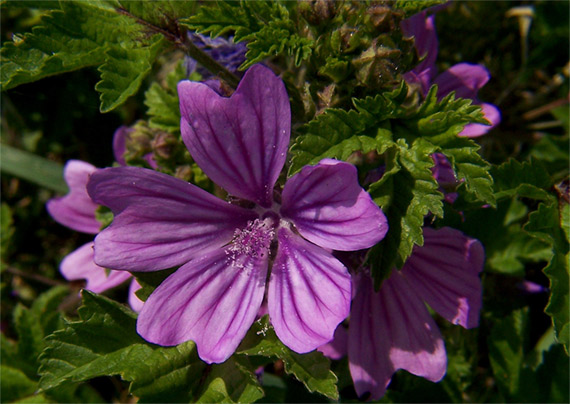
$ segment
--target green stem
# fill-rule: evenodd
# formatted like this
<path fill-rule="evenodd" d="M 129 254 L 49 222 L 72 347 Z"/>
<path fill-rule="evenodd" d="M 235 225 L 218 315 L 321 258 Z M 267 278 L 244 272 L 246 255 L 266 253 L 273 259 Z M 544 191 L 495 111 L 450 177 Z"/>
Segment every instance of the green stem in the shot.
<path fill-rule="evenodd" d="M 236 88 L 239 83 L 239 78 L 200 49 L 187 38 L 180 44 L 180 45 L 186 53 L 213 74 L 219 77 L 228 83 L 231 87 Z"/>
<path fill-rule="evenodd" d="M 174 33 L 161 27 L 156 26 L 151 23 L 132 14 L 124 8 L 118 8 L 117 12 L 127 16 L 136 20 L 138 23 L 147 27 L 153 31 L 162 35 L 176 46 L 181 49 L 189 56 L 194 59 L 200 64 L 214 75 L 228 83 L 231 87 L 236 88 L 239 83 L 239 78 L 228 70 L 214 59 L 193 44 L 183 30 L 182 32 L 177 24 L 176 29 L 176 33 Z"/>

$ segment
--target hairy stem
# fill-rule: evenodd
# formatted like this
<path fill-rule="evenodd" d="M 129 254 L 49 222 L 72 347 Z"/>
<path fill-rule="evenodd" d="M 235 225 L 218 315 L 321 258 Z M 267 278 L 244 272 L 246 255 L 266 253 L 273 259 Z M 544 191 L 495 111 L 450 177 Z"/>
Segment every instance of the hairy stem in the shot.
<path fill-rule="evenodd" d="M 239 82 L 239 78 L 224 67 L 192 43 L 185 33 L 181 31 L 176 21 L 175 23 L 175 33 L 153 24 L 132 14 L 124 8 L 118 8 L 117 12 L 132 18 L 142 25 L 148 28 L 153 32 L 162 34 L 165 38 L 179 48 L 213 74 L 228 83 L 231 87 L 236 88 Z"/>

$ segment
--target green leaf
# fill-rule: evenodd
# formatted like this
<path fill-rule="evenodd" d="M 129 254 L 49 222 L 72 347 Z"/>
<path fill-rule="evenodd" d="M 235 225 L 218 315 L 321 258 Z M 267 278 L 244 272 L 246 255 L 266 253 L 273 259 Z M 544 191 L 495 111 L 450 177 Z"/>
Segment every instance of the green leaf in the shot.
<path fill-rule="evenodd" d="M 381 281 L 386 279 L 393 267 L 401 267 L 412 252 L 414 245 L 423 245 L 423 229 L 425 215 L 431 213 L 439 217 L 443 217 L 443 194 L 438 191 L 438 185 L 430 170 L 435 165 L 431 155 L 436 148 L 426 140 L 418 138 L 410 148 L 402 138 L 398 141 L 391 154 L 386 166 L 395 168 L 386 172 L 381 179 L 369 187 L 370 194 L 379 205 L 387 216 L 390 229 L 386 236 L 381 242 L 371 249 L 367 258 L 375 284 L 375 288 L 379 288 Z"/>
<path fill-rule="evenodd" d="M 181 16 L 177 14 L 192 9 L 192 5 L 176 4 L 181 2 L 162 2 L 159 6 L 142 2 L 120 2 L 119 1 L 61 1 L 61 9 L 52 11 L 42 18 L 42 24 L 33 28 L 32 32 L 16 38 L 15 42 L 5 43 L 1 51 L 2 63 L 0 78 L 4 90 L 53 75 L 71 71 L 90 66 L 98 66 L 101 73 L 101 80 L 95 88 L 101 92 L 101 112 L 107 112 L 122 104 L 128 97 L 136 93 L 151 67 L 159 52 L 166 47 L 165 37 L 172 39 L 179 32 L 170 24 Z M 132 14 L 139 11 L 141 15 Z"/>
<path fill-rule="evenodd" d="M 3 402 L 11 402 L 16 400 L 33 394 L 37 387 L 37 382 L 29 379 L 21 370 L 9 367 L 2 364 L 0 367 L 0 377 L 2 381 L 0 385 L 0 392 Z"/>
<path fill-rule="evenodd" d="M 552 345 L 548 348 L 543 348 L 540 341 L 534 349 L 529 349 L 528 333 L 529 329 L 528 318 L 528 310 L 522 309 L 513 312 L 510 316 L 496 320 L 488 338 L 489 357 L 497 385 L 508 402 L 567 402 L 569 394 L 568 359 L 560 345 Z M 527 361 L 528 356 L 539 358 L 538 364 Z"/>
<path fill-rule="evenodd" d="M 12 211 L 8 205 L 3 202 L 0 206 L 0 263 L 5 264 L 11 244 L 11 239 L 15 231 L 15 227 L 14 227 Z"/>
<path fill-rule="evenodd" d="M 160 129 L 175 134 L 180 133 L 180 111 L 177 87 L 177 82 L 187 77 L 184 64 L 181 60 L 174 70 L 167 75 L 165 88 L 155 81 L 145 93 L 145 104 L 148 108 L 147 113 L 150 117 L 149 122 L 149 127 Z"/>
<path fill-rule="evenodd" d="M 549 203 L 544 202 L 539 205 L 537 210 L 529 215 L 529 221 L 523 228 L 532 235 L 552 246 L 552 257 L 543 271 L 549 279 L 551 292 L 549 301 L 545 311 L 552 318 L 558 341 L 565 346 L 567 353 L 570 345 L 570 329 L 568 308 L 570 304 L 569 293 L 570 283 L 569 270 L 569 246 L 565 231 L 562 227 L 562 223 L 569 223 L 570 205 L 564 203 L 559 207 L 557 201 Z"/>
<path fill-rule="evenodd" d="M 534 199 L 544 200 L 548 198 L 548 193 L 543 190 L 552 187 L 552 181 L 547 171 L 534 160 L 527 162 L 519 162 L 512 159 L 496 167 L 491 168 L 491 174 L 494 180 L 494 186 L 496 193 L 496 198 L 510 197 L 517 195 Z"/>
<path fill-rule="evenodd" d="M 206 3 L 199 8 L 196 14 L 180 21 L 189 28 L 203 34 L 209 33 L 213 38 L 234 31 L 234 42 L 247 41 L 246 61 L 239 67 L 243 70 L 268 57 L 285 54 L 293 57 L 294 64 L 298 66 L 312 54 L 314 43 L 312 39 L 300 36 L 286 6 L 279 1 L 219 1 Z"/>
<path fill-rule="evenodd" d="M 161 35 L 155 35 L 148 46 L 132 48 L 124 48 L 120 46 L 112 47 L 105 52 L 105 63 L 98 68 L 101 73 L 101 81 L 96 84 L 95 89 L 101 93 L 100 97 L 101 103 L 101 112 L 108 112 L 125 102 L 128 97 L 135 94 L 138 90 L 143 80 L 150 71 L 153 63 L 166 41 Z"/>
<path fill-rule="evenodd" d="M 489 173 L 490 165 L 477 153 L 480 148 L 472 139 L 464 137 L 458 137 L 440 142 L 433 143 L 441 147 L 441 151 L 450 161 L 459 181 L 463 181 L 463 185 L 468 194 L 476 200 L 488 204 L 492 206 L 496 206 L 496 202 L 493 187 L 493 179 Z"/>
<path fill-rule="evenodd" d="M 211 369 L 204 383 L 203 391 L 196 402 L 199 403 L 230 403 L 253 402 L 263 397 L 263 391 L 257 380 L 256 375 L 250 370 L 251 366 L 247 362 L 247 358 L 235 356 L 231 356 L 228 360 L 221 364 L 214 364 Z"/>
<path fill-rule="evenodd" d="M 0 75 L 3 91 L 21 84 L 35 81 L 45 77 L 103 63 L 105 58 L 106 43 L 116 38 L 116 29 L 120 30 L 125 23 L 124 18 L 109 8 L 102 7 L 100 3 L 66 1 L 61 3 L 61 10 L 55 10 L 42 18 L 42 25 L 33 28 L 32 32 L 13 42 L 4 43 L 2 50 L 0 54 L 3 63 Z"/>
<path fill-rule="evenodd" d="M 521 379 L 523 379 L 524 349 L 528 342 L 524 339 L 528 334 L 528 314 L 526 310 L 519 310 L 512 313 L 512 315 L 503 319 L 498 319 L 497 323 L 492 329 L 488 339 L 489 351 L 489 357 L 495 378 L 496 382 L 503 393 L 506 397 L 513 397 L 519 394 L 524 385 Z M 531 395 L 536 396 L 537 392 L 533 391 Z M 527 386 L 531 388 L 536 386 Z"/>
<path fill-rule="evenodd" d="M 420 1 L 414 0 L 396 0 L 395 5 L 394 3 L 394 8 L 403 10 L 407 17 L 415 14 L 420 12 L 425 9 L 430 7 L 445 3 L 445 0 L 424 0 Z"/>
<path fill-rule="evenodd" d="M 250 330 L 238 348 L 237 353 L 250 356 L 255 355 L 276 359 L 280 359 L 283 361 L 286 373 L 291 374 L 304 384 L 309 391 L 319 393 L 334 400 L 338 400 L 337 379 L 334 373 L 330 370 L 330 361 L 317 351 L 301 355 L 292 351 L 280 342 L 270 325 L 267 316 L 255 322 Z"/>
<path fill-rule="evenodd" d="M 292 160 L 289 170 L 289 175 L 296 173 L 305 165 L 318 163 L 322 158 L 334 158 L 345 160 L 354 152 L 359 151 L 366 153 L 375 149 L 379 154 L 384 153 L 393 143 L 391 128 L 389 120 L 405 114 L 404 108 L 399 107 L 406 97 L 407 87 L 403 81 L 401 86 L 396 90 L 379 94 L 374 97 L 353 100 L 356 110 L 346 110 L 330 108 L 301 128 L 291 147 Z"/>
<path fill-rule="evenodd" d="M 63 178 L 63 166 L 54 162 L 25 151 L 14 148 L 4 144 L 0 144 L 0 171 L 23 179 L 46 188 L 63 194 L 67 192 L 68 188 Z"/>
<path fill-rule="evenodd" d="M 259 29 L 257 21 L 250 19 L 242 3 L 235 1 L 217 1 L 204 4 L 199 8 L 195 14 L 185 19 L 181 20 L 181 23 L 191 29 L 195 30 L 199 33 L 204 34 L 209 33 L 213 38 L 234 31 L 234 40 L 238 42 L 251 33 L 253 29 Z"/>
<path fill-rule="evenodd" d="M 145 342 L 136 332 L 136 314 L 120 304 L 101 296 L 83 290 L 83 305 L 79 310 L 80 320 L 68 323 L 66 328 L 53 334 L 47 338 L 48 348 L 42 353 L 40 372 L 41 376 L 40 387 L 45 391 L 51 391 L 65 383 L 84 381 L 104 375 L 119 375 L 126 381 L 132 382 L 129 390 L 143 401 L 153 402 L 167 400 L 179 402 L 191 400 L 206 365 L 198 359 L 194 343 L 190 341 L 174 347 L 160 347 Z"/>

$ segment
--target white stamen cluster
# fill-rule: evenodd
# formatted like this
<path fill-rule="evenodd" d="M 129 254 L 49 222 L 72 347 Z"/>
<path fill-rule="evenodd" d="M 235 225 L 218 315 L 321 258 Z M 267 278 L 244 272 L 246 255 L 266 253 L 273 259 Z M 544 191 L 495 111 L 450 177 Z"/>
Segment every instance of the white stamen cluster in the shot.
<path fill-rule="evenodd" d="M 228 249 L 228 254 L 233 253 L 243 255 L 247 255 L 256 258 L 260 257 L 263 258 L 269 252 L 269 248 L 275 235 L 273 220 L 270 217 L 263 220 L 257 219 L 253 221 L 249 221 L 244 229 L 235 229 L 234 236 Z"/>

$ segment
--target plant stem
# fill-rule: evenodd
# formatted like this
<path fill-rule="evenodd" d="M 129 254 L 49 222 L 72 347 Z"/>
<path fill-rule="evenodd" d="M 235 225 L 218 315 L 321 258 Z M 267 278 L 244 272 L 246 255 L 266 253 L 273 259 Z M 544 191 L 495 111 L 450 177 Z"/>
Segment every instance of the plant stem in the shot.
<path fill-rule="evenodd" d="M 159 27 L 147 21 L 132 14 L 124 8 L 118 8 L 117 12 L 134 19 L 140 24 L 157 33 L 160 33 L 177 47 L 181 49 L 190 57 L 194 59 L 200 64 L 214 75 L 228 83 L 231 87 L 236 88 L 239 82 L 239 78 L 228 70 L 214 59 L 193 44 L 187 36 L 184 31 L 181 31 L 179 26 L 176 21 L 175 29 L 175 33 L 161 27 Z"/>

